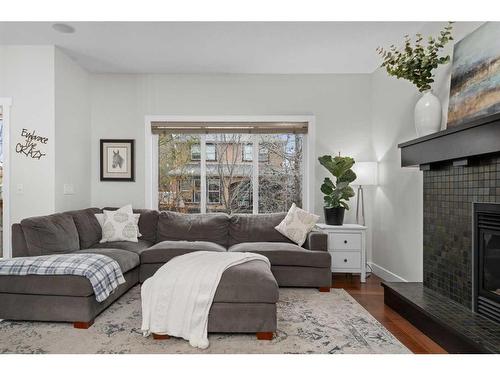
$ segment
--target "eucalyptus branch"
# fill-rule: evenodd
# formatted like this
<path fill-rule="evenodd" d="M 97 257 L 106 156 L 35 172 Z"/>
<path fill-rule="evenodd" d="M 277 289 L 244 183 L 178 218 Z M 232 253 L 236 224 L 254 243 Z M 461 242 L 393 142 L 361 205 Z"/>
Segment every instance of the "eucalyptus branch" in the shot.
<path fill-rule="evenodd" d="M 405 79 L 411 82 L 422 92 L 431 89 L 431 85 L 434 81 L 434 75 L 433 71 L 440 65 L 448 63 L 451 60 L 449 55 L 439 57 L 439 53 L 449 41 L 453 40 L 452 34 L 453 22 L 449 22 L 447 26 L 442 30 L 437 38 L 430 36 L 427 39 L 427 45 L 423 43 L 423 36 L 420 34 L 416 34 L 414 44 L 408 34 L 404 36 L 404 48 L 398 49 L 395 45 L 391 45 L 388 50 L 378 46 L 377 51 L 382 57 L 383 61 L 380 67 L 384 67 L 389 75 Z"/>

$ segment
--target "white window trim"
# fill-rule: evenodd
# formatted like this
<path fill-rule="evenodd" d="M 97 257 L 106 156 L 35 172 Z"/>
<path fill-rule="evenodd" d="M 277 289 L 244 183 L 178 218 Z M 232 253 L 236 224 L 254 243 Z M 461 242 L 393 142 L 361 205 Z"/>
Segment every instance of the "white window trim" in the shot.
<path fill-rule="evenodd" d="M 304 135 L 305 140 L 304 145 L 303 182 L 303 209 L 312 212 L 314 211 L 314 172 L 315 170 L 314 165 L 315 119 L 314 115 L 283 115 L 255 116 L 189 116 L 167 115 L 147 115 L 145 118 L 145 208 L 157 209 L 158 201 L 158 170 L 157 166 L 158 160 L 158 135 L 151 134 L 151 122 L 272 122 L 308 122 L 308 133 Z M 201 134 L 201 175 L 205 175 L 206 163 L 204 162 L 206 155 L 205 145 L 206 136 Z M 258 178 L 258 144 L 254 141 L 253 167 L 252 179 Z M 202 214 L 206 209 L 206 190 L 206 179 L 201 179 L 201 200 Z M 253 197 L 254 206 L 253 213 L 258 209 L 258 192 L 254 188 Z"/>
<path fill-rule="evenodd" d="M 3 184 L 2 188 L 3 202 L 2 224 L 3 236 L 3 257 L 8 258 L 12 257 L 11 242 L 10 191 L 10 128 L 11 127 L 10 120 L 10 108 L 12 104 L 12 100 L 9 98 L 0 98 L 0 106 L 2 107 L 3 125 L 3 148 L 4 152 L 3 169 Z"/>

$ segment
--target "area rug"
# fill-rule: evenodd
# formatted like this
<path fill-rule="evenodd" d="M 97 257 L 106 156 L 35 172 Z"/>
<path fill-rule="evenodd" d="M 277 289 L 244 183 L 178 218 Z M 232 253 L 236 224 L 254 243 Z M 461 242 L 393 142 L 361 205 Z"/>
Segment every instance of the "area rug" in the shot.
<path fill-rule="evenodd" d="M 155 340 L 151 337 L 143 337 L 140 330 L 141 322 L 140 289 L 137 285 L 123 296 L 109 308 L 96 318 L 94 325 L 87 330 L 74 329 L 71 324 L 63 323 L 24 322 L 6 321 L 0 322 L 0 353 L 196 353 L 265 353 L 283 354 L 290 353 L 331 353 L 410 353 L 408 349 L 402 344 L 343 289 L 332 289 L 330 293 L 321 293 L 314 289 L 296 289 L 286 288 L 280 289 L 280 299 L 278 305 L 278 331 L 273 341 L 260 341 L 252 334 L 209 334 L 210 347 L 204 350 L 192 348 L 185 340 L 174 338 L 162 341 Z"/>

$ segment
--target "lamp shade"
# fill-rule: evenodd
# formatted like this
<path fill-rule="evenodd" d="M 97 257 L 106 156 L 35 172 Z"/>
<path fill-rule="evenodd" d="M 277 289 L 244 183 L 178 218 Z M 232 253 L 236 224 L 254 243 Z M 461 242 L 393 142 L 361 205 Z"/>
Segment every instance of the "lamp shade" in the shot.
<path fill-rule="evenodd" d="M 362 186 L 371 185 L 378 185 L 378 162 L 356 162 L 352 168 L 354 172 L 355 172 L 357 176 L 356 180 L 351 184 L 355 185 L 364 185 Z"/>

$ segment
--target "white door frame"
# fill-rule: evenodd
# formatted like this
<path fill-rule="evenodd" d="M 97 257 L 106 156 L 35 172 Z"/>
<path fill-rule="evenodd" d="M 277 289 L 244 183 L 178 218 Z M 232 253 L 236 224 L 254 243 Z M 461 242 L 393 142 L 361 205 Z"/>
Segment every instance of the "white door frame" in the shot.
<path fill-rule="evenodd" d="M 3 233 L 3 258 L 9 258 L 12 256 L 11 241 L 10 212 L 10 133 L 10 108 L 12 104 L 11 98 L 0 98 L 0 106 L 2 107 L 3 119 L 3 145 L 2 145 L 4 154 L 3 169 L 3 182 L 2 187 L 3 209 L 3 216 L 2 227 Z"/>
<path fill-rule="evenodd" d="M 308 133 L 305 135 L 306 141 L 304 145 L 306 162 L 304 163 L 303 190 L 303 209 L 314 212 L 314 167 L 315 115 L 272 115 L 262 116 L 248 115 L 202 116 L 162 115 L 146 115 L 145 121 L 145 208 L 157 209 L 158 196 L 157 189 L 152 188 L 158 185 L 158 173 L 157 168 L 154 168 L 155 162 L 158 158 L 158 148 L 153 146 L 158 143 L 158 136 L 151 133 L 151 123 L 155 121 L 178 122 L 287 122 L 308 122 Z"/>

